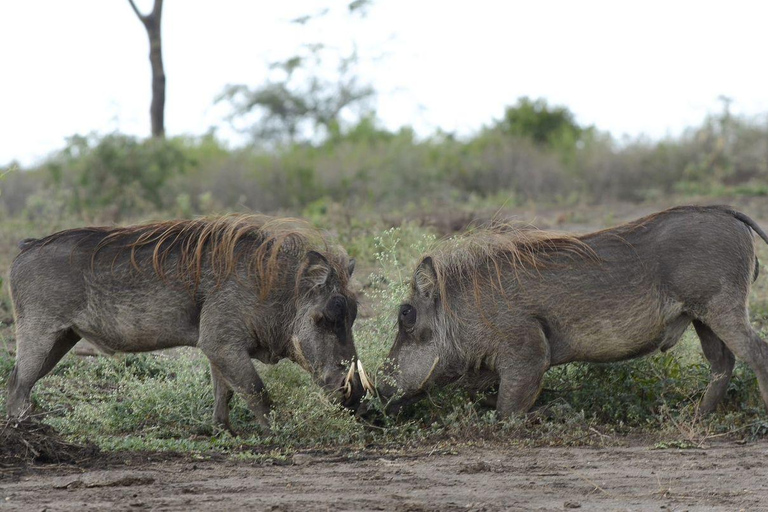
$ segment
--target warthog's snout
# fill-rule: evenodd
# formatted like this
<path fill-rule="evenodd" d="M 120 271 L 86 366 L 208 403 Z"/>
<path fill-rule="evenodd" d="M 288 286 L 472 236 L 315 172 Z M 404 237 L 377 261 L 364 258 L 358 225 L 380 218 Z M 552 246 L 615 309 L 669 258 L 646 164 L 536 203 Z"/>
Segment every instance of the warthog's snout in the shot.
<path fill-rule="evenodd" d="M 419 400 L 425 395 L 425 391 L 418 391 L 404 395 L 397 396 L 400 390 L 396 387 L 388 384 L 384 384 L 377 387 L 377 391 L 384 405 L 384 413 L 389 416 L 397 416 L 400 412 L 402 408 Z"/>
<path fill-rule="evenodd" d="M 369 391 L 374 392 L 372 383 L 369 380 L 361 362 L 358 360 L 349 365 L 348 369 L 342 377 L 338 377 L 338 372 L 333 372 L 324 379 L 325 384 L 322 386 L 329 394 L 333 400 L 337 400 L 345 407 L 356 410 L 359 406 L 364 395 Z"/>

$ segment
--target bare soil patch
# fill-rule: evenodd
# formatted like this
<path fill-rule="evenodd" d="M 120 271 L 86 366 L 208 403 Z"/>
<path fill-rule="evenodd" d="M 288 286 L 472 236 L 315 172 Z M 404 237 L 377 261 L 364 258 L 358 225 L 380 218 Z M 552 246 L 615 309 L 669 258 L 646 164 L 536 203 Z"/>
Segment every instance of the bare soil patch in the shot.
<path fill-rule="evenodd" d="M 157 460 L 158 455 L 126 458 L 112 457 L 106 468 L 92 469 L 67 465 L 31 467 L 24 475 L 0 476 L 0 509 L 9 510 L 155 509 L 160 510 L 269 510 L 292 511 L 323 510 L 568 510 L 768 510 L 768 440 L 745 444 L 722 440 L 703 449 L 653 449 L 653 445 L 633 442 L 628 446 L 603 448 L 581 447 L 569 448 L 463 447 L 454 452 L 393 453 L 378 451 L 319 453 L 298 453 L 286 464 L 273 464 L 185 459 Z"/>

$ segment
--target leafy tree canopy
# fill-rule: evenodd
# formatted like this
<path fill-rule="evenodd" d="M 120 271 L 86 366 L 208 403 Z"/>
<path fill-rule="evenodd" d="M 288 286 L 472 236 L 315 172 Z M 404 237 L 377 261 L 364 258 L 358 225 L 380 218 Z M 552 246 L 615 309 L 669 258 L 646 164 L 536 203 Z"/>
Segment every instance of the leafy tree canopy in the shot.
<path fill-rule="evenodd" d="M 593 129 L 582 127 L 575 121 L 573 113 L 566 107 L 548 105 L 545 99 L 541 98 L 532 100 L 527 97 L 518 98 L 517 104 L 506 108 L 503 119 L 497 122 L 496 127 L 503 132 L 513 136 L 528 138 L 538 145 L 551 147 L 559 145 L 565 140 L 576 142 Z"/>

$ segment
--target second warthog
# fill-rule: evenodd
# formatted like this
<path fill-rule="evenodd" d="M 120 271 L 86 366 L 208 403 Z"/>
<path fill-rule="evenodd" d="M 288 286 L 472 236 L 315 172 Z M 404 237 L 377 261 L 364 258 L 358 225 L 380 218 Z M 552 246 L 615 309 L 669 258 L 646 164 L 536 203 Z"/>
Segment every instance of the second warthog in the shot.
<path fill-rule="evenodd" d="M 399 310 L 398 333 L 378 388 L 385 400 L 400 392 L 403 398 L 390 404 L 391 410 L 420 396 L 429 386 L 458 381 L 478 390 L 498 385 L 497 410 L 504 416 L 529 410 L 538 395 L 544 374 L 549 367 L 575 361 L 602 362 L 620 361 L 671 348 L 692 322 L 711 366 L 712 379 L 700 406 L 703 412 L 711 412 L 724 397 L 734 365 L 734 354 L 755 371 L 764 403 L 768 406 L 768 347 L 751 327 L 748 315 L 748 293 L 758 273 L 752 230 L 768 243 L 768 236 L 748 217 L 728 207 L 676 207 L 620 226 L 579 237 L 500 225 L 444 242 L 421 261 L 413 276 L 411 297 Z"/>
<path fill-rule="evenodd" d="M 214 420 L 229 428 L 229 402 L 234 390 L 242 395 L 259 423 L 266 426 L 270 403 L 264 386 L 252 363 L 251 357 L 270 364 L 287 357 L 305 368 L 326 391 L 338 395 L 346 406 L 355 407 L 365 391 L 355 368 L 357 357 L 351 329 L 356 315 L 356 298 L 347 285 L 354 266 L 343 249 L 328 242 L 323 234 L 301 221 L 254 216 L 229 216 L 221 218 L 166 222 L 129 227 L 72 229 L 37 240 L 25 240 L 10 270 L 10 284 L 16 319 L 17 347 L 16 364 L 9 378 L 7 409 L 9 416 L 21 417 L 29 410 L 31 389 L 82 337 L 109 352 L 141 352 L 181 346 L 199 347 L 209 359 L 215 395 Z"/>

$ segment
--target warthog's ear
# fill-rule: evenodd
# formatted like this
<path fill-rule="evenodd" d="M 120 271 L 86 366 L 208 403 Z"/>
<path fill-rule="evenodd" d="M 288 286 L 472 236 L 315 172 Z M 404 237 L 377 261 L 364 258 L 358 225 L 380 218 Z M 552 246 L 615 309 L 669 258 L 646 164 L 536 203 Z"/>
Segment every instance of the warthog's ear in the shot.
<path fill-rule="evenodd" d="M 310 289 L 314 287 L 324 285 L 327 281 L 331 272 L 331 267 L 327 259 L 321 254 L 315 251 L 309 251 L 306 256 L 304 267 L 301 278 L 302 286 L 306 289 Z"/>
<path fill-rule="evenodd" d="M 349 260 L 348 267 L 348 276 L 350 276 L 351 277 L 354 271 L 356 263 L 356 260 L 353 258 Z"/>
<path fill-rule="evenodd" d="M 414 286 L 416 291 L 422 296 L 429 299 L 434 298 L 437 290 L 437 276 L 432 258 L 428 256 L 421 261 L 414 274 Z"/>

